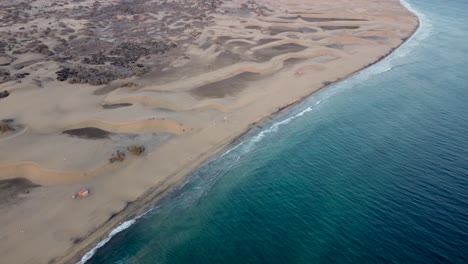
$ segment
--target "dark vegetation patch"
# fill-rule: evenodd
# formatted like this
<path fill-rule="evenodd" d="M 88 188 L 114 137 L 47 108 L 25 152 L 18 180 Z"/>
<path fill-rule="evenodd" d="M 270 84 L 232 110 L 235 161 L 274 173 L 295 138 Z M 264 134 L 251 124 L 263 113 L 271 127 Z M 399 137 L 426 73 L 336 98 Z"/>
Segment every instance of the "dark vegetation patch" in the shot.
<path fill-rule="evenodd" d="M 302 62 L 308 60 L 305 58 L 288 58 L 290 59 L 286 59 L 283 63 L 283 67 L 286 68 L 290 67 L 294 65 Z"/>
<path fill-rule="evenodd" d="M 80 65 L 69 65 L 56 72 L 57 76 L 57 80 L 62 81 L 68 80 L 68 82 L 73 83 L 87 83 L 93 85 L 99 85 L 106 84 L 110 82 L 119 78 L 125 78 L 131 76 L 130 72 L 125 70 L 115 69 L 111 67 L 107 66 L 93 67 L 88 67 Z"/>
<path fill-rule="evenodd" d="M 260 39 L 257 43 L 259 46 L 267 44 L 273 42 L 280 40 L 282 39 L 274 38 L 267 38 L 265 39 Z"/>
<path fill-rule="evenodd" d="M 17 203 L 22 199 L 21 196 L 29 193 L 31 189 L 39 186 L 24 178 L 14 178 L 12 179 L 4 180 L 0 180 L 0 207 Z"/>
<path fill-rule="evenodd" d="M 86 139 L 102 139 L 109 138 L 112 133 L 98 128 L 92 127 L 86 127 L 84 128 L 72 129 L 61 132 L 70 136 Z"/>
<path fill-rule="evenodd" d="M 119 150 L 118 150 L 110 156 L 112 157 L 110 159 L 109 157 L 109 162 L 112 163 L 119 162 L 123 162 L 125 160 L 126 156 L 127 155 L 123 152 Z"/>
<path fill-rule="evenodd" d="M 13 77 L 11 75 L 9 70 L 5 69 L 0 69 L 0 83 L 7 82 L 13 79 Z M 8 96 L 9 95 L 8 93 L 5 97 Z M 5 98 L 3 97 L 1 97 L 1 98 Z"/>
<path fill-rule="evenodd" d="M 12 132 L 16 131 L 18 128 L 13 119 L 4 119 L 0 121 L 0 135 L 5 133 Z"/>
<path fill-rule="evenodd" d="M 132 145 L 128 147 L 127 150 L 131 153 L 136 156 L 140 156 L 144 154 L 143 153 L 147 150 L 146 149 L 144 146 L 140 145 Z"/>
<path fill-rule="evenodd" d="M 226 79 L 201 86 L 191 90 L 191 93 L 195 95 L 200 97 L 211 98 L 222 98 L 226 96 L 231 96 L 239 93 L 242 89 L 246 87 L 249 82 L 257 80 L 263 77 L 257 73 L 245 72 Z"/>
<path fill-rule="evenodd" d="M 168 43 L 161 41 L 147 41 L 143 43 L 131 42 L 125 42 L 120 44 L 116 47 L 112 49 L 107 53 L 101 52 L 93 54 L 89 57 L 84 58 L 83 63 L 86 64 L 97 65 L 101 65 L 108 64 L 116 66 L 127 67 L 136 62 L 139 58 L 143 56 L 162 54 L 177 46 L 173 43 Z"/>
<path fill-rule="evenodd" d="M 323 22 L 342 21 L 369 21 L 365 19 L 341 18 L 333 18 L 315 17 L 304 17 L 300 15 L 298 16 L 284 17 L 280 17 L 281 19 L 292 20 L 301 19 L 308 22 Z"/>
<path fill-rule="evenodd" d="M 6 90 L 1 92 L 0 93 L 0 99 L 2 99 L 7 97 L 11 94 Z"/>
<path fill-rule="evenodd" d="M 373 41 L 383 41 L 388 40 L 388 38 L 379 36 L 361 36 L 360 38 Z"/>
<path fill-rule="evenodd" d="M 286 32 L 294 32 L 307 34 L 309 33 L 313 33 L 317 32 L 317 30 L 310 28 L 305 27 L 299 28 L 285 27 L 279 26 L 269 27 L 270 33 L 272 35 L 277 35 Z"/>
<path fill-rule="evenodd" d="M 108 104 L 102 105 L 103 109 L 114 109 L 126 107 L 132 106 L 132 104 L 130 103 L 119 103 L 117 104 Z"/>
<path fill-rule="evenodd" d="M 6 2 L 1 4 L 2 14 L 0 18 L 0 25 L 26 24 L 34 20 L 64 17 L 77 20 L 87 21 L 84 28 L 75 31 L 67 22 L 53 19 L 45 28 L 39 24 L 21 27 L 7 32 L 2 32 L 0 43 L 0 65 L 7 65 L 11 63 L 11 58 L 6 56 L 6 51 L 10 54 L 37 53 L 45 56 L 39 60 L 51 59 L 61 64 L 61 68 L 57 73 L 57 79 L 61 81 L 68 81 L 72 83 L 88 83 L 94 85 L 106 84 L 113 80 L 147 73 L 150 69 L 166 65 L 171 61 L 171 57 L 162 55 L 167 52 L 177 48 L 179 43 L 184 44 L 192 41 L 198 37 L 200 30 L 211 22 L 224 0 L 196 0 L 174 1 L 133 0 L 112 2 L 98 1 L 91 3 L 84 2 L 74 7 L 69 6 L 65 3 L 51 1 L 51 5 L 42 6 L 39 13 L 29 3 L 21 1 Z M 0 75 L 0 82 L 15 79 L 4 71 Z M 165 17 L 158 19 L 153 16 L 159 13 L 166 13 Z M 54 40 L 53 44 L 42 42 L 44 38 Z M 177 28 L 168 27 L 174 24 L 181 25 Z M 17 65 L 18 69 L 29 66 L 25 65 Z"/>
<path fill-rule="evenodd" d="M 27 72 L 23 72 L 25 73 L 15 73 L 14 76 L 17 80 L 18 79 L 24 78 L 29 75 L 31 74 Z"/>
<path fill-rule="evenodd" d="M 348 30 L 357 29 L 361 28 L 358 26 L 320 26 L 321 29 L 326 30 L 343 30 L 350 29 Z"/>
<path fill-rule="evenodd" d="M 255 58 L 261 61 L 264 61 L 269 60 L 274 57 L 279 55 L 298 52 L 305 50 L 307 47 L 294 43 L 286 43 L 288 44 L 284 44 L 276 46 L 264 48 L 255 51 L 254 54 Z"/>
<path fill-rule="evenodd" d="M 334 49 L 342 50 L 344 47 L 344 45 L 340 43 L 332 43 L 334 44 L 326 45 L 326 47 Z"/>
<path fill-rule="evenodd" d="M 96 89 L 93 93 L 95 95 L 102 95 L 107 94 L 115 90 L 121 88 L 130 87 L 134 87 L 138 86 L 136 84 L 132 82 L 127 82 L 129 83 L 119 84 L 110 84 L 100 88 Z"/>
<path fill-rule="evenodd" d="M 321 22 L 338 21 L 369 21 L 365 19 L 361 19 L 343 18 L 322 18 L 304 17 L 300 16 L 301 19 L 308 22 Z"/>
<path fill-rule="evenodd" d="M 244 28 L 248 29 L 253 30 L 262 30 L 263 28 L 259 26 L 247 26 Z"/>

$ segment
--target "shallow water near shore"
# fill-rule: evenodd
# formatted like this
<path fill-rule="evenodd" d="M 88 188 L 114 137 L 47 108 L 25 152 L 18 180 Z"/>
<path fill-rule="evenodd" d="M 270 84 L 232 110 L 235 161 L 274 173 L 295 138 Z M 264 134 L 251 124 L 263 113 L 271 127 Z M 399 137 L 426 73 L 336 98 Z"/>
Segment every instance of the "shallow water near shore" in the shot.
<path fill-rule="evenodd" d="M 201 168 L 182 188 L 161 201 L 155 209 L 138 219 L 134 225 L 117 234 L 86 263 L 415 263 L 468 263 L 468 86 L 468 48 L 464 40 L 468 39 L 468 1 L 456 0 L 450 2 L 411 0 L 410 5 L 421 13 L 422 25 L 416 35 L 400 49 L 385 60 L 350 79 L 325 90 L 263 127 L 251 132 L 225 154 Z"/>

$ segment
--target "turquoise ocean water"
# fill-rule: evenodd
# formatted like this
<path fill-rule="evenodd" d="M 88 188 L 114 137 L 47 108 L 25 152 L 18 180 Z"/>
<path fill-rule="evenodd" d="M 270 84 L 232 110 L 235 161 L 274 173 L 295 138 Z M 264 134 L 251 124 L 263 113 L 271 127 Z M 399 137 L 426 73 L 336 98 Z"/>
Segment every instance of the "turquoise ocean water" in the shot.
<path fill-rule="evenodd" d="M 154 209 L 138 219 L 127 222 L 113 233 L 121 231 L 99 249 L 90 253 L 83 259 L 92 264 L 103 263 L 468 263 L 468 0 L 410 0 L 409 4 L 421 14 L 422 26 L 415 36 L 400 49 L 385 60 L 352 78 L 319 93 L 291 111 L 245 137 L 224 155 L 209 163 L 192 176 L 186 184 L 159 203 Z"/>

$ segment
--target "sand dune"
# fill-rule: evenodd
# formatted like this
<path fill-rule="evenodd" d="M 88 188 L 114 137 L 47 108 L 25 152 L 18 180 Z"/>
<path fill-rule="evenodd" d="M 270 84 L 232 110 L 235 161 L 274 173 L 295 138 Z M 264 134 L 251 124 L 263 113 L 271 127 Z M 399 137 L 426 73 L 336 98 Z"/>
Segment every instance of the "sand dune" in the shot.
<path fill-rule="evenodd" d="M 317 52 L 313 51 L 303 51 L 301 47 L 297 53 L 294 49 L 293 52 L 281 52 L 281 44 L 278 52 L 273 51 L 273 55 L 269 55 L 265 52 L 265 56 L 274 56 L 264 63 L 241 63 L 226 67 L 217 71 L 209 72 L 196 77 L 186 78 L 182 80 L 172 82 L 167 84 L 154 87 L 144 88 L 143 91 L 154 91 L 165 92 L 163 91 L 180 92 L 187 91 L 200 86 L 206 85 L 210 83 L 217 82 L 230 78 L 243 73 L 254 73 L 267 75 L 268 74 L 273 73 L 281 69 L 284 61 L 290 58 L 309 58 L 322 55 L 347 56 L 342 53 L 336 51 L 323 49 Z M 288 50 L 288 47 L 283 48 Z"/>

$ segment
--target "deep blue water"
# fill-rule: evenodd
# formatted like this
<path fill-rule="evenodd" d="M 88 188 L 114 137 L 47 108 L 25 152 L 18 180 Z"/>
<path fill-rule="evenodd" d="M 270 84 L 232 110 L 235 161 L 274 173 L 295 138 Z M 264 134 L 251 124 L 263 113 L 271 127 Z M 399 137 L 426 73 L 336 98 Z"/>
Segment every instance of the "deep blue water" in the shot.
<path fill-rule="evenodd" d="M 184 187 L 163 201 L 129 228 L 118 234 L 95 254 L 88 263 L 385 263 L 468 263 L 468 0 L 410 0 L 410 5 L 423 14 L 422 27 L 414 37 L 393 55 L 355 77 L 318 94 L 286 115 L 252 133 L 228 153 L 208 164 L 195 174 Z"/>

